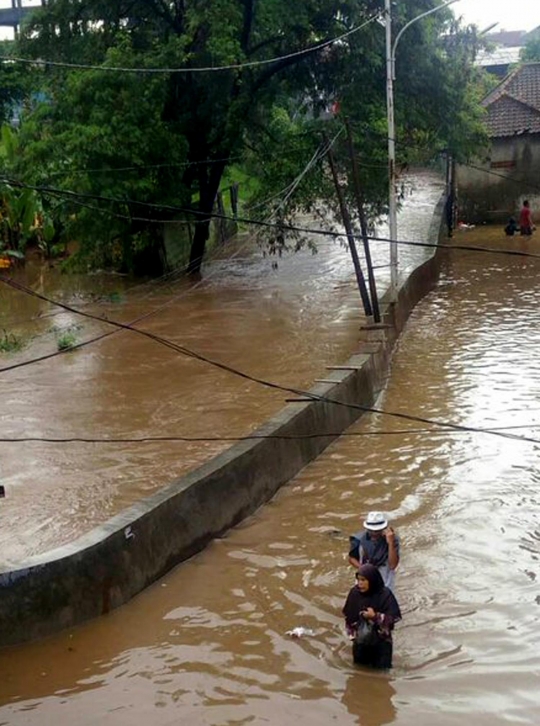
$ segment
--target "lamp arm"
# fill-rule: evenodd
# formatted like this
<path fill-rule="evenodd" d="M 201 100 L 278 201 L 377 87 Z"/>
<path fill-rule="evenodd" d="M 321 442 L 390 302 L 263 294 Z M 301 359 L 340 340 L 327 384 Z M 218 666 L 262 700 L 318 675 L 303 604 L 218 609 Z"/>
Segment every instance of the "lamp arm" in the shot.
<path fill-rule="evenodd" d="M 401 37 L 406 30 L 413 24 L 417 21 L 433 13 L 438 11 L 443 8 L 455 3 L 460 0 L 448 0 L 448 1 L 425 12 L 417 16 L 407 23 L 400 31 L 396 37 L 392 49 L 392 60 L 394 60 L 396 52 L 397 46 Z"/>

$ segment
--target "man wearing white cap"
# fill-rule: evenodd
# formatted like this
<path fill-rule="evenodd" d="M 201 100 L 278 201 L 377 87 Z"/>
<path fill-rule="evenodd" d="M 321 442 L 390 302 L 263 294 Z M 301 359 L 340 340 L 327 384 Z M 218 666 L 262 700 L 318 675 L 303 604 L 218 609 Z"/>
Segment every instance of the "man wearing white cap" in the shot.
<path fill-rule="evenodd" d="M 350 537 L 349 563 L 357 569 L 363 564 L 372 564 L 378 568 L 382 576 L 385 586 L 392 590 L 394 586 L 395 571 L 399 563 L 399 538 L 388 524 L 386 517 L 380 512 L 369 512 L 364 522 L 364 530 Z"/>

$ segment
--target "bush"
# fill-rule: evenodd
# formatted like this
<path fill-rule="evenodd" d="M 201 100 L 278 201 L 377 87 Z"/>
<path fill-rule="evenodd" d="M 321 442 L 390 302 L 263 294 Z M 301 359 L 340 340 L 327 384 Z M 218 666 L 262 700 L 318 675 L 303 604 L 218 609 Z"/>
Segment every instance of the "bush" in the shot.
<path fill-rule="evenodd" d="M 0 352 L 4 353 L 15 352 L 20 350 L 24 347 L 25 343 L 24 339 L 22 337 L 12 333 L 8 333 L 4 328 L 2 335 L 0 337 Z"/>

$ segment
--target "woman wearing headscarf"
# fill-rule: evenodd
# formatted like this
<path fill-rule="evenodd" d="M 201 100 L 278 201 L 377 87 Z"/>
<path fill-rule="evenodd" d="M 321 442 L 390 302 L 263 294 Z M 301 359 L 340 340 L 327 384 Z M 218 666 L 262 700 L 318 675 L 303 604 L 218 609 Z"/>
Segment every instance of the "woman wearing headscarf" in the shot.
<path fill-rule="evenodd" d="M 385 586 L 378 568 L 370 564 L 361 565 L 356 575 L 356 584 L 350 591 L 343 609 L 346 622 L 347 631 L 353 640 L 353 658 L 355 663 L 381 669 L 392 668 L 392 631 L 396 622 L 402 618 L 398 602 L 392 592 Z"/>

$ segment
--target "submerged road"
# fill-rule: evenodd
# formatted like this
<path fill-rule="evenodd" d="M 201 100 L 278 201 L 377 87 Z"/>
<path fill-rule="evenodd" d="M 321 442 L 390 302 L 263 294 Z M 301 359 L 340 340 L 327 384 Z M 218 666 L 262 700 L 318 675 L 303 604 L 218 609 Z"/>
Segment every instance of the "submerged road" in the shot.
<path fill-rule="evenodd" d="M 538 439 L 538 444 L 477 432 L 453 432 L 381 415 L 365 417 L 250 519 L 183 565 L 124 607 L 103 618 L 41 642 L 0 651 L 0 724 L 19 726 L 65 723 L 135 726 L 186 723 L 211 725 L 262 724 L 449 726 L 537 725 L 540 702 L 538 649 L 540 637 L 540 479 L 537 468 L 540 439 L 540 259 L 479 252 L 450 252 L 439 286 L 415 309 L 395 352 L 391 377 L 378 405 L 383 408 L 475 428 L 510 429 L 509 433 Z M 403 554 L 396 589 L 404 615 L 395 638 L 395 667 L 389 675 L 353 668 L 348 643 L 343 635 L 340 609 L 353 577 L 346 560 L 347 534 L 358 529 L 360 516 L 371 508 L 387 512 L 402 539 Z M 501 230 L 480 229 L 456 237 L 461 241 L 540 254 L 539 240 L 502 239 Z M 294 640 L 285 633 L 298 625 L 312 629 L 313 635 Z"/>
<path fill-rule="evenodd" d="M 0 501 L 0 515 L 9 526 L 0 528 L 0 571 L 12 568 L 27 557 L 69 542 L 140 499 L 151 494 L 232 444 L 203 438 L 245 436 L 283 407 L 288 394 L 266 388 L 173 351 L 131 332 L 117 332 L 110 337 L 78 350 L 34 365 L 0 373 L 0 437 L 117 438 L 166 437 L 201 437 L 201 441 L 123 443 L 0 443 L 0 480 L 6 489 L 6 498 Z M 125 322 L 153 313 L 138 326 L 249 374 L 290 387 L 310 387 L 314 379 L 325 375 L 325 366 L 344 362 L 354 349 L 364 318 L 348 249 L 337 241 L 320 237 L 316 256 L 307 250 L 281 258 L 277 268 L 250 243 L 224 249 L 208 262 L 201 285 L 163 281 L 134 287 L 118 276 L 72 276 L 29 265 L 21 280 L 39 292 L 86 311 Z M 111 329 L 0 285 L 0 327 L 24 336 L 29 344 L 16 355 L 0 355 L 0 367 L 56 351 L 57 338 L 70 333 L 78 343 Z M 403 237 L 426 241 L 435 204 L 443 191 L 440 178 L 431 172 L 423 172 L 412 178 L 400 218 Z M 406 246 L 402 253 L 402 267 L 422 259 L 427 250 Z M 388 243 L 372 244 L 376 264 L 383 265 L 388 261 Z M 379 287 L 384 290 L 388 276 L 388 266 L 378 269 Z"/>

